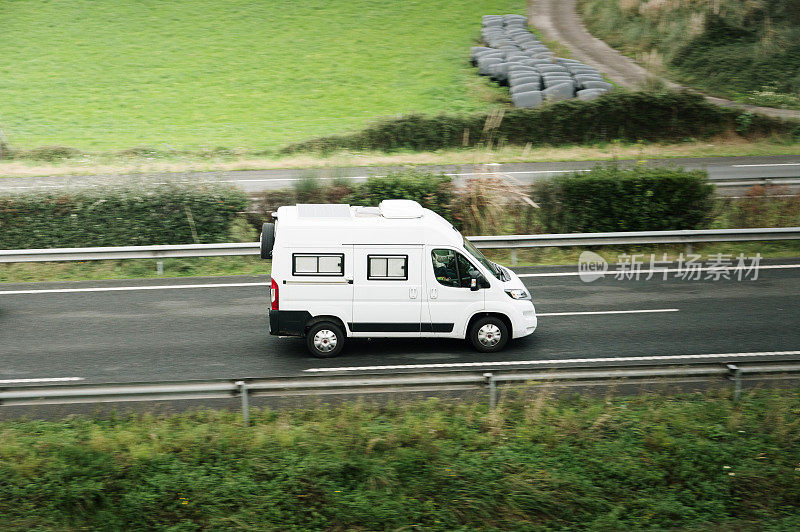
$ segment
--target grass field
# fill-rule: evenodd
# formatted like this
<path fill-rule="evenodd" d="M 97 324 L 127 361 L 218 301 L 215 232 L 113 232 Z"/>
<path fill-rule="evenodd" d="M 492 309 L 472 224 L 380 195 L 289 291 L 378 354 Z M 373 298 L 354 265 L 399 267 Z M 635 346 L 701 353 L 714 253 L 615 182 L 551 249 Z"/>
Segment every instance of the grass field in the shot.
<path fill-rule="evenodd" d="M 46 2 L 21 0 L 0 3 L 0 96 L 0 126 L 13 147 L 25 149 L 46 145 L 65 145 L 92 152 L 121 150 L 138 146 L 184 149 L 216 147 L 267 149 L 314 136 L 359 128 L 374 118 L 413 112 L 464 112 L 486 109 L 493 97 L 487 81 L 477 77 L 467 63 L 468 51 L 479 34 L 481 14 L 524 13 L 524 0 L 373 2 L 368 0 L 246 1 L 213 2 L 209 0 L 179 1 L 57 0 Z"/>

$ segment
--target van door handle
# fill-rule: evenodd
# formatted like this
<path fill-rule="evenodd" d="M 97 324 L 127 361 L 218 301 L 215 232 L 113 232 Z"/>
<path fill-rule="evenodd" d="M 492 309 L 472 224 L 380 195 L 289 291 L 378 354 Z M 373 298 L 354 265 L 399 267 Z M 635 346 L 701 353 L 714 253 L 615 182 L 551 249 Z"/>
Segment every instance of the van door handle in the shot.
<path fill-rule="evenodd" d="M 430 294 L 430 298 L 432 299 L 436 299 L 438 296 L 438 289 L 434 287 L 435 288 L 431 288 Z"/>
<path fill-rule="evenodd" d="M 417 297 L 417 289 L 416 287 L 412 287 L 411 289 L 410 287 L 410 293 L 409 295 L 410 299 L 416 299 Z"/>

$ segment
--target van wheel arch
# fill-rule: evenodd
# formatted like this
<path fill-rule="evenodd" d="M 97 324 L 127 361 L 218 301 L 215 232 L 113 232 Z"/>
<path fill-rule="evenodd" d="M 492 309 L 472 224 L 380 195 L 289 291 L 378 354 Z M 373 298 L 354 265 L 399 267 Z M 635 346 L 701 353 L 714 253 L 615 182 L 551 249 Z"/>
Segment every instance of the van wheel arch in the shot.
<path fill-rule="evenodd" d="M 512 321 L 504 314 L 496 312 L 478 312 L 470 318 L 465 331 L 465 339 L 469 340 L 470 332 L 474 323 L 479 319 L 487 317 L 493 317 L 501 320 L 506 325 L 508 332 L 508 339 L 514 338 L 513 337 Z"/>
<path fill-rule="evenodd" d="M 318 323 L 325 322 L 329 322 L 334 324 L 341 328 L 342 332 L 347 335 L 348 330 L 342 320 L 337 317 L 328 315 L 323 315 L 319 316 L 315 316 L 308 321 L 305 325 L 304 330 L 304 337 L 311 328 Z"/>

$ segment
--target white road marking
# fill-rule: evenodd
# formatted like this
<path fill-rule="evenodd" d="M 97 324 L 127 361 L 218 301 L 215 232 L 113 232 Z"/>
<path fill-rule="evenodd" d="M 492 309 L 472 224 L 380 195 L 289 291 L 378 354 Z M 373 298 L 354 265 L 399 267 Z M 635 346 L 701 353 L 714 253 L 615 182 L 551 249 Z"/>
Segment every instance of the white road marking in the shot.
<path fill-rule="evenodd" d="M 0 385 L 5 384 L 16 384 L 39 383 L 62 382 L 76 381 L 80 381 L 85 379 L 84 378 L 78 377 L 64 377 L 62 378 L 42 378 L 20 379 L 12 379 L 0 380 Z"/>
<path fill-rule="evenodd" d="M 772 164 L 748 164 L 732 165 L 732 167 L 766 167 L 789 166 L 800 166 L 800 163 L 776 163 Z"/>
<path fill-rule="evenodd" d="M 484 176 L 500 174 L 510 175 L 527 174 L 551 174 L 581 172 L 588 172 L 588 169 L 578 169 L 574 170 L 549 170 L 527 171 L 495 172 L 480 172 L 458 173 L 445 173 L 444 175 L 452 177 L 477 176 Z M 300 180 L 303 178 L 261 178 L 259 179 L 244 179 L 222 180 L 220 182 L 233 183 L 264 182 L 291 182 Z M 342 179 L 361 180 L 367 179 L 370 177 L 375 177 L 382 178 L 386 175 L 364 175 L 362 176 L 317 177 L 320 180 L 329 180 Z"/>
<path fill-rule="evenodd" d="M 669 308 L 667 309 L 654 309 L 632 310 L 606 311 L 591 311 L 571 312 L 549 313 L 537 313 L 537 317 L 548 316 L 567 316 L 590 315 L 622 314 L 651 313 L 676 312 L 680 310 L 676 308 Z"/>
<path fill-rule="evenodd" d="M 177 289 L 210 288 L 244 287 L 253 286 L 268 286 L 267 282 L 258 282 L 254 283 L 229 283 L 207 284 L 173 285 L 143 286 L 115 287 L 78 288 L 56 289 L 42 289 L 22 290 L 0 291 L 0 295 L 38 294 L 43 293 L 68 293 L 91 292 L 120 291 L 155 290 Z M 577 276 L 581 273 L 577 271 L 570 272 L 527 273 L 517 274 L 520 278 L 543 277 Z M 800 264 L 794 265 L 759 265 L 757 269 L 793 269 L 800 268 Z M 665 272 L 662 270 L 640 270 L 639 274 L 655 273 L 654 277 Z M 667 273 L 684 272 L 687 270 L 673 269 L 666 269 Z M 704 271 L 714 270 L 718 268 L 698 268 L 691 271 Z M 602 275 L 614 275 L 619 272 L 611 270 Z"/>
<path fill-rule="evenodd" d="M 205 288 L 249 287 L 250 286 L 268 286 L 268 283 L 260 282 L 262 283 L 230 283 L 208 284 L 167 285 L 149 286 L 109 287 L 81 288 L 55 289 L 26 290 L 6 291 L 0 291 L 0 295 L 36 294 L 45 293 L 68 293 L 91 292 L 124 291 L 151 290 L 180 289 Z"/>
<path fill-rule="evenodd" d="M 581 272 L 575 271 L 570 272 L 526 273 L 517 274 L 519 278 L 540 277 L 577 276 L 581 275 Z M 656 279 L 659 274 L 670 273 L 686 273 L 688 269 L 683 269 L 673 268 L 675 269 L 657 270 L 639 270 L 638 275 L 653 273 Z M 756 269 L 760 270 L 771 269 L 795 269 L 800 268 L 800 264 L 792 264 L 788 265 L 758 265 Z M 628 270 L 622 271 L 614 270 L 610 270 L 606 272 L 591 272 L 592 275 L 601 275 L 608 276 L 622 273 L 635 276 L 637 272 Z M 691 272 L 700 271 L 719 271 L 721 267 L 703 267 L 699 268 L 692 268 Z M 729 272 L 733 273 L 733 267 L 728 267 Z"/>
<path fill-rule="evenodd" d="M 325 368 L 311 368 L 302 371 L 318 373 L 325 372 L 350 371 L 388 370 L 423 369 L 485 367 L 520 366 L 553 366 L 577 363 L 641 362 L 651 362 L 702 360 L 720 358 L 728 360 L 764 356 L 800 355 L 800 351 L 774 351 L 767 352 L 731 353 L 684 355 L 652 356 L 638 357 L 594 358 L 555 360 L 538 360 L 495 362 L 454 363 L 398 365 L 347 367 Z"/>

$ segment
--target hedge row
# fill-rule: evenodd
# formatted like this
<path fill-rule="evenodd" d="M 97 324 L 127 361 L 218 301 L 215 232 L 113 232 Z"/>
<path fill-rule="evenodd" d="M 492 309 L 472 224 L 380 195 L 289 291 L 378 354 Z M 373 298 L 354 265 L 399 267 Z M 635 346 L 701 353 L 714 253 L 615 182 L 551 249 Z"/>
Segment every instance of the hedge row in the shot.
<path fill-rule="evenodd" d="M 621 168 L 615 165 L 594 167 L 590 172 L 561 176 L 536 184 L 533 188 L 534 197 L 541 206 L 540 218 L 546 232 L 562 233 L 697 229 L 706 225 L 711 219 L 713 186 L 707 182 L 707 173 L 703 171 L 689 171 L 673 168 L 647 168 L 643 167 Z"/>
<path fill-rule="evenodd" d="M 492 120 L 497 115 L 477 114 L 467 116 L 445 115 L 430 117 L 415 115 L 378 122 L 359 132 L 346 135 L 322 137 L 287 146 L 281 152 L 330 151 L 341 149 L 370 150 L 429 150 L 478 145 L 487 141 L 488 136 L 511 145 L 581 143 L 616 140 L 637 141 L 680 140 L 689 137 L 704 137 L 725 132 L 736 132 L 743 135 L 760 134 L 786 134 L 798 127 L 798 123 L 757 115 L 748 116 L 747 127 L 741 126 L 740 112 L 708 103 L 699 95 L 686 92 L 638 92 L 616 91 L 592 101 L 562 101 L 538 108 L 506 110 L 496 128 Z"/>
<path fill-rule="evenodd" d="M 243 191 L 217 185 L 172 183 L 141 188 L 132 187 L 88 188 L 53 192 L 29 192 L 0 195 L 0 249 L 178 244 L 228 242 L 231 224 L 241 211 L 247 209 L 248 199 Z"/>
<path fill-rule="evenodd" d="M 239 415 L 211 410 L 173 416 L 118 416 L 107 421 L 73 416 L 60 423 L 37 421 L 0 422 L 0 528 L 6 531 L 52 530 L 269 531 L 470 531 L 664 530 L 718 531 L 797 530 L 800 525 L 800 453 L 798 415 L 800 390 L 746 392 L 738 403 L 723 391 L 671 396 L 666 381 L 660 391 L 637 397 L 557 395 L 546 385 L 507 390 L 494 411 L 468 400 L 375 404 L 361 402 L 284 411 L 252 409 L 251 426 L 243 427 Z"/>
<path fill-rule="evenodd" d="M 239 190 L 212 185 L 166 184 L 147 188 L 78 189 L 64 192 L 19 193 L 0 197 L 0 249 L 142 245 L 225 242 L 230 240 L 232 223 L 249 204 L 246 194 Z M 705 172 L 637 167 L 629 169 L 608 166 L 536 184 L 532 194 L 541 207 L 535 214 L 537 228 L 549 232 L 578 232 L 689 229 L 704 226 L 710 218 L 713 187 L 707 183 Z M 347 203 L 357 205 L 376 205 L 385 198 L 401 198 L 414 200 L 440 214 L 470 234 L 504 231 L 512 224 L 517 231 L 529 232 L 532 220 L 526 213 L 524 227 L 511 218 L 521 216 L 518 203 L 508 197 L 508 191 L 472 183 L 463 190 L 456 190 L 449 176 L 412 170 L 369 179 L 364 183 L 343 182 L 324 187 L 314 180 L 301 180 L 293 190 L 266 191 L 250 205 L 248 220 L 257 228 L 281 205 L 300 203 Z"/>

